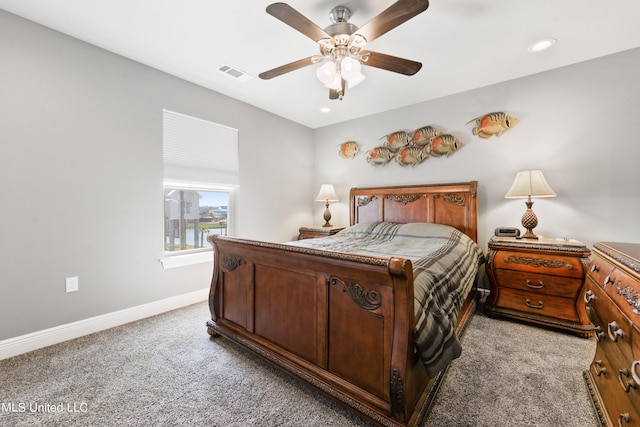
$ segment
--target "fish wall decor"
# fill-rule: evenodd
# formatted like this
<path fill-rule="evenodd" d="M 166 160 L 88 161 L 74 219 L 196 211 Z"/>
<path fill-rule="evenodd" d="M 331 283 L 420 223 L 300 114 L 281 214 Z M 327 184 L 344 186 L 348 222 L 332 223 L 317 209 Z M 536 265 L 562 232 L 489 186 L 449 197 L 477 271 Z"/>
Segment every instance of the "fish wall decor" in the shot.
<path fill-rule="evenodd" d="M 492 112 L 468 121 L 466 125 L 475 121 L 476 125 L 472 130 L 473 134 L 485 139 L 494 136 L 499 137 L 502 133 L 515 125 L 518 120 L 514 117 L 504 112 Z"/>
<path fill-rule="evenodd" d="M 426 125 L 412 131 L 397 131 L 380 138 L 384 143 L 366 152 L 367 156 L 367 162 L 375 166 L 385 165 L 393 159 L 401 166 L 409 166 L 414 167 L 430 157 L 436 157 L 449 156 L 463 146 L 460 140 L 451 134 L 442 132 L 432 125 Z M 353 140 L 345 143 L 341 146 L 341 156 L 343 150 L 349 151 L 351 146 L 345 146 Z"/>
<path fill-rule="evenodd" d="M 409 145 L 409 139 L 406 131 L 397 131 L 380 138 L 385 140 L 384 145 L 391 150 L 394 151 L 398 150 L 398 149 Z"/>
<path fill-rule="evenodd" d="M 348 141 L 340 144 L 339 154 L 342 158 L 346 159 L 350 159 L 354 158 L 360 149 L 360 145 L 355 141 Z"/>
<path fill-rule="evenodd" d="M 411 132 L 409 141 L 411 145 L 424 146 L 428 144 L 432 138 L 440 134 L 440 133 L 434 126 L 428 125 L 429 126 L 424 126 Z"/>
<path fill-rule="evenodd" d="M 400 149 L 397 154 L 395 158 L 397 163 L 403 166 L 410 166 L 414 167 L 418 164 L 422 162 L 429 157 L 427 150 L 428 146 L 421 147 L 417 146 L 411 146 Z"/>
<path fill-rule="evenodd" d="M 459 149 L 461 145 L 460 141 L 454 136 L 450 134 L 441 134 L 431 139 L 430 143 L 426 147 L 428 154 L 432 156 L 439 157 L 444 155 L 448 156 Z"/>
<path fill-rule="evenodd" d="M 367 162 L 372 164 L 376 166 L 383 165 L 387 164 L 394 156 L 394 152 L 385 146 L 378 146 L 367 152 Z"/>

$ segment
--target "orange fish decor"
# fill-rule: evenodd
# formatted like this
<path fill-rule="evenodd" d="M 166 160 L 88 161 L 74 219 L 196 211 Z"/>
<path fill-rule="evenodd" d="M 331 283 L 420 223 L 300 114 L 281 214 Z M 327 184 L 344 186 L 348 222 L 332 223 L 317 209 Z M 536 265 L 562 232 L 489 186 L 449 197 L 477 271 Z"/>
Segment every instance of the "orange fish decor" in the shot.
<path fill-rule="evenodd" d="M 457 138 L 450 134 L 441 134 L 431 139 L 430 143 L 426 148 L 429 155 L 433 156 L 438 157 L 445 155 L 448 157 L 450 155 L 461 147 L 461 143 Z"/>
<path fill-rule="evenodd" d="M 438 130 L 432 126 L 424 126 L 420 128 L 413 131 L 410 135 L 410 144 L 417 146 L 424 146 L 428 144 L 432 138 L 440 134 Z"/>
<path fill-rule="evenodd" d="M 348 141 L 340 144 L 339 154 L 342 158 L 346 159 L 350 159 L 354 158 L 360 149 L 360 145 L 355 141 Z"/>
<path fill-rule="evenodd" d="M 511 116 L 504 112 L 493 112 L 476 118 L 469 121 L 466 125 L 475 121 L 476 125 L 472 130 L 473 134 L 485 139 L 494 136 L 499 137 L 502 133 L 515 125 L 518 121 L 515 117 Z"/>
<path fill-rule="evenodd" d="M 456 137 L 451 134 L 443 134 L 433 126 L 428 125 L 419 128 L 413 131 L 396 131 L 385 136 L 380 140 L 384 140 L 383 144 L 374 148 L 367 152 L 367 162 L 375 166 L 385 165 L 393 159 L 401 166 L 409 166 L 414 167 L 419 164 L 424 162 L 428 157 L 434 157 L 449 156 L 460 148 L 462 144 Z"/>
<path fill-rule="evenodd" d="M 395 158 L 397 163 L 403 166 L 410 166 L 414 167 L 418 164 L 424 161 L 429 155 L 427 151 L 427 146 L 422 147 L 414 146 L 411 146 L 400 149 L 397 154 Z"/>
<path fill-rule="evenodd" d="M 394 156 L 394 152 L 387 147 L 383 146 L 379 146 L 367 152 L 367 162 L 372 164 L 376 166 L 383 165 L 387 164 Z"/>
<path fill-rule="evenodd" d="M 398 149 L 409 145 L 409 138 L 406 131 L 397 131 L 380 138 L 385 140 L 384 145 L 391 150 L 394 151 L 398 150 Z"/>

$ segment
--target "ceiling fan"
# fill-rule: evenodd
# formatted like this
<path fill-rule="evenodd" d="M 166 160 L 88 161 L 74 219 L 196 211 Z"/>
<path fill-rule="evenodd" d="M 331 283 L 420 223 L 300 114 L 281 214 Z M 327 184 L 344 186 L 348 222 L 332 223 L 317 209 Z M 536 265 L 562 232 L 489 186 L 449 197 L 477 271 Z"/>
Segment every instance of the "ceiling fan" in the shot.
<path fill-rule="evenodd" d="M 419 62 L 362 49 L 365 45 L 429 8 L 429 0 L 399 0 L 373 18 L 360 28 L 348 21 L 352 12 L 345 6 L 337 6 L 331 10 L 330 17 L 332 24 L 322 29 L 286 3 L 273 3 L 266 8 L 267 13 L 280 20 L 318 43 L 321 55 L 315 55 L 289 63 L 259 74 L 260 79 L 269 79 L 314 64 L 325 62 L 317 71 L 317 76 L 330 90 L 329 99 L 342 99 L 347 86 L 351 88 L 365 79 L 361 72 L 361 64 L 406 75 L 415 75 L 423 65 Z"/>

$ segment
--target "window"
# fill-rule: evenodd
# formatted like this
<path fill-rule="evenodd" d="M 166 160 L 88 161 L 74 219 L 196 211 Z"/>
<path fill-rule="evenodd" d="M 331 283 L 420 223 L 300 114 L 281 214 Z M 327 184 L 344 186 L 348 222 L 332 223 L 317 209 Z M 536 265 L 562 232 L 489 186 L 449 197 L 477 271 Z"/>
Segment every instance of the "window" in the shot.
<path fill-rule="evenodd" d="M 222 189 L 217 191 L 188 188 L 165 185 L 164 193 L 165 225 L 164 241 L 165 251 L 172 253 L 177 251 L 194 250 L 210 247 L 206 239 L 209 233 L 228 235 L 229 192 Z"/>
<path fill-rule="evenodd" d="M 165 256 L 189 254 L 193 252 L 208 251 L 211 247 L 206 239 L 208 233 L 234 234 L 234 223 L 235 197 L 239 182 L 238 149 L 238 131 L 212 122 L 165 110 L 163 116 L 164 213 L 164 248 Z"/>

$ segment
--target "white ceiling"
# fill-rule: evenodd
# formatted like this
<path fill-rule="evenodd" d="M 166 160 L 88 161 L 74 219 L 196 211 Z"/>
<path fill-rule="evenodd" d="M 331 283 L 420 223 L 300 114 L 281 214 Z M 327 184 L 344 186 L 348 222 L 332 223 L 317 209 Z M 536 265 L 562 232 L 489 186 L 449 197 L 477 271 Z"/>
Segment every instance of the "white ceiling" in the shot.
<path fill-rule="evenodd" d="M 426 11 L 368 44 L 367 49 L 422 62 L 424 67 L 415 75 L 410 77 L 370 67 L 362 67 L 367 80 L 348 91 L 342 101 L 328 99 L 328 90 L 316 79 L 314 65 L 268 80 L 258 79 L 260 72 L 319 53 L 316 44 L 307 37 L 266 13 L 264 8 L 273 1 L 250 0 L 0 0 L 0 8 L 126 57 L 313 128 L 319 127 L 396 108 L 532 74 L 640 46 L 640 0 L 432 0 Z M 340 3 L 353 11 L 350 21 L 359 27 L 392 4 L 395 0 L 289 0 L 290 5 L 321 27 L 329 25 L 329 10 Z M 216 71 L 225 63 L 254 77 L 242 83 Z M 540 39 L 551 37 L 559 41 L 552 49 L 534 54 L 527 52 L 528 46 Z M 330 113 L 320 113 L 320 107 L 331 107 Z"/>

